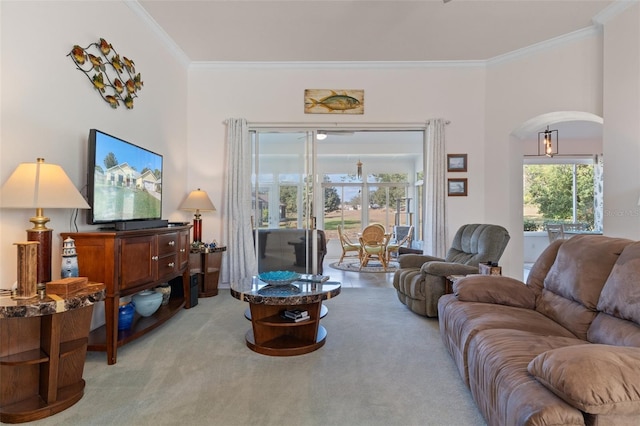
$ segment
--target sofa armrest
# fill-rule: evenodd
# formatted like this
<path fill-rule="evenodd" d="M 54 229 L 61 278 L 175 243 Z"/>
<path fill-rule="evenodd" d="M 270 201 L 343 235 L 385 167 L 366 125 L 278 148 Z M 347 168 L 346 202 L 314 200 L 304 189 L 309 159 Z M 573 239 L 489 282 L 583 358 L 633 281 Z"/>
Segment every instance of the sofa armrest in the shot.
<path fill-rule="evenodd" d="M 399 256 L 398 260 L 400 268 L 420 268 L 424 263 L 432 261 L 443 261 L 444 259 L 432 256 L 427 255 L 413 254 L 404 254 Z"/>
<path fill-rule="evenodd" d="M 528 370 L 538 381 L 566 402 L 586 413 L 599 414 L 640 415 L 640 348 L 593 344 L 586 344 L 553 349 L 540 354 L 529 363 Z"/>
<path fill-rule="evenodd" d="M 535 294 L 530 288 L 520 281 L 509 277 L 492 275 L 472 275 L 460 279 L 455 282 L 453 286 L 453 291 L 459 301 L 490 303 L 510 306 L 528 309 L 535 309 L 535 303 L 536 299 Z"/>

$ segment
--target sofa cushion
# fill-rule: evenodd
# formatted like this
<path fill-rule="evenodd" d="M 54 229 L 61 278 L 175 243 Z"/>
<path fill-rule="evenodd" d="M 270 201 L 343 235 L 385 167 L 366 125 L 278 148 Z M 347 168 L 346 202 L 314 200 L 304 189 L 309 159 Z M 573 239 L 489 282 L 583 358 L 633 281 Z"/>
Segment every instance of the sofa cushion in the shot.
<path fill-rule="evenodd" d="M 544 281 L 544 288 L 536 309 L 540 312 L 572 331 L 577 336 L 586 340 L 587 331 L 596 314 L 596 309 L 600 294 L 607 279 L 624 248 L 633 241 L 626 239 L 584 235 L 577 235 L 562 244 L 559 248 L 556 259 Z"/>
<path fill-rule="evenodd" d="M 519 330 L 496 329 L 478 332 L 469 345 L 469 387 L 478 407 L 489 424 L 495 426 L 534 425 L 584 425 L 584 420 L 581 412 L 551 392 L 527 372 L 529 362 L 539 354 L 553 349 L 573 345 L 583 345 L 584 341 L 573 338 L 554 336 L 542 336 Z"/>
<path fill-rule="evenodd" d="M 595 414 L 640 414 L 640 348 L 619 347 L 607 345 L 589 344 L 548 350 L 535 357 L 528 365 L 528 371 L 542 384 L 568 403 L 588 413 Z"/>
<path fill-rule="evenodd" d="M 589 342 L 593 343 L 606 344 L 621 346 L 629 346 L 640 347 L 640 326 L 632 322 L 620 319 L 604 313 L 599 313 L 590 326 L 587 337 Z"/>
<path fill-rule="evenodd" d="M 640 285 L 629 285 L 632 283 L 637 283 L 640 272 L 640 241 L 625 247 L 618 260 L 614 266 L 604 286 L 597 306 L 598 310 L 615 317 L 631 321 L 640 326 Z"/>
<path fill-rule="evenodd" d="M 464 302 L 459 300 L 453 295 L 446 295 L 441 297 L 438 304 L 440 328 L 443 341 L 453 356 L 462 378 L 468 385 L 468 347 L 470 342 L 476 334 L 484 330 L 499 329 L 525 330 L 536 338 L 541 340 L 551 336 L 559 336 L 569 338 L 576 338 L 571 332 L 555 322 L 534 310 L 503 305 L 477 302 Z"/>
<path fill-rule="evenodd" d="M 534 310 L 536 301 L 534 291 L 520 281 L 509 277 L 486 275 L 472 275 L 460 279 L 455 282 L 453 287 L 454 293 L 460 301 L 466 301 L 490 303 L 518 307 Z"/>

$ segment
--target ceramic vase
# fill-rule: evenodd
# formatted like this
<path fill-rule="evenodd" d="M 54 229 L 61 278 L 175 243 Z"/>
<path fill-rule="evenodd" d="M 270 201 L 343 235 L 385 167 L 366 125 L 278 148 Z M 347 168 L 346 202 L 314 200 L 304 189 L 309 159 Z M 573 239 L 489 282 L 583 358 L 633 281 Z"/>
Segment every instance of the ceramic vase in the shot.
<path fill-rule="evenodd" d="M 128 303 L 122 304 L 119 306 L 118 325 L 118 330 L 126 330 L 130 329 L 132 324 L 135 312 L 135 308 L 134 303 L 130 302 Z"/>
<path fill-rule="evenodd" d="M 171 293 L 171 286 L 167 283 L 165 283 L 155 288 L 155 291 L 162 294 L 163 297 L 161 305 L 167 305 L 169 301 Z"/>

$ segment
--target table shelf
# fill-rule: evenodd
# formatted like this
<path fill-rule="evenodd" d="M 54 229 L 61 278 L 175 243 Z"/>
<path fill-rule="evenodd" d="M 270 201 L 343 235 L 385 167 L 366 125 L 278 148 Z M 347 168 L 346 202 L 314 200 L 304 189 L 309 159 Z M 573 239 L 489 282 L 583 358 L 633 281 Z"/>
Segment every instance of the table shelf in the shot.
<path fill-rule="evenodd" d="M 143 317 L 136 313 L 130 329 L 124 330 L 118 330 L 117 347 L 120 347 L 125 344 L 136 339 L 158 327 L 164 323 L 180 311 L 185 305 L 185 299 L 182 297 L 171 297 L 167 305 L 160 306 L 158 310 L 152 315 L 148 317 Z M 107 349 L 106 324 L 90 332 L 88 342 L 88 350 L 95 351 L 104 351 Z"/>
<path fill-rule="evenodd" d="M 323 346 L 326 340 L 327 333 L 325 328 L 319 324 L 315 339 L 303 339 L 290 335 L 282 335 L 259 345 L 256 344 L 253 330 L 249 330 L 245 336 L 245 339 L 248 347 L 257 352 L 262 354 L 276 356 L 291 356 L 304 354 L 314 351 Z"/>

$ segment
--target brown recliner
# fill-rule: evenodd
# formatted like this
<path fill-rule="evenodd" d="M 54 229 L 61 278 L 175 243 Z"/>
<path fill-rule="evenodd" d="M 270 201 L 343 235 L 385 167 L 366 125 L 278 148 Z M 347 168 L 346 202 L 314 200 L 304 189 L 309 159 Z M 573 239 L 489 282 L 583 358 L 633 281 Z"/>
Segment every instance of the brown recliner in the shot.
<path fill-rule="evenodd" d="M 396 289 L 399 300 L 415 313 L 429 317 L 437 317 L 438 313 L 437 307 L 438 299 L 445 294 L 446 282 L 446 277 L 450 275 L 459 275 L 478 274 L 478 263 L 498 262 L 502 255 L 510 238 L 508 231 L 503 226 L 487 224 L 468 224 L 462 226 L 456 233 L 445 259 L 427 255 L 411 254 L 404 254 L 399 257 L 399 268 L 394 275 L 393 284 Z"/>

